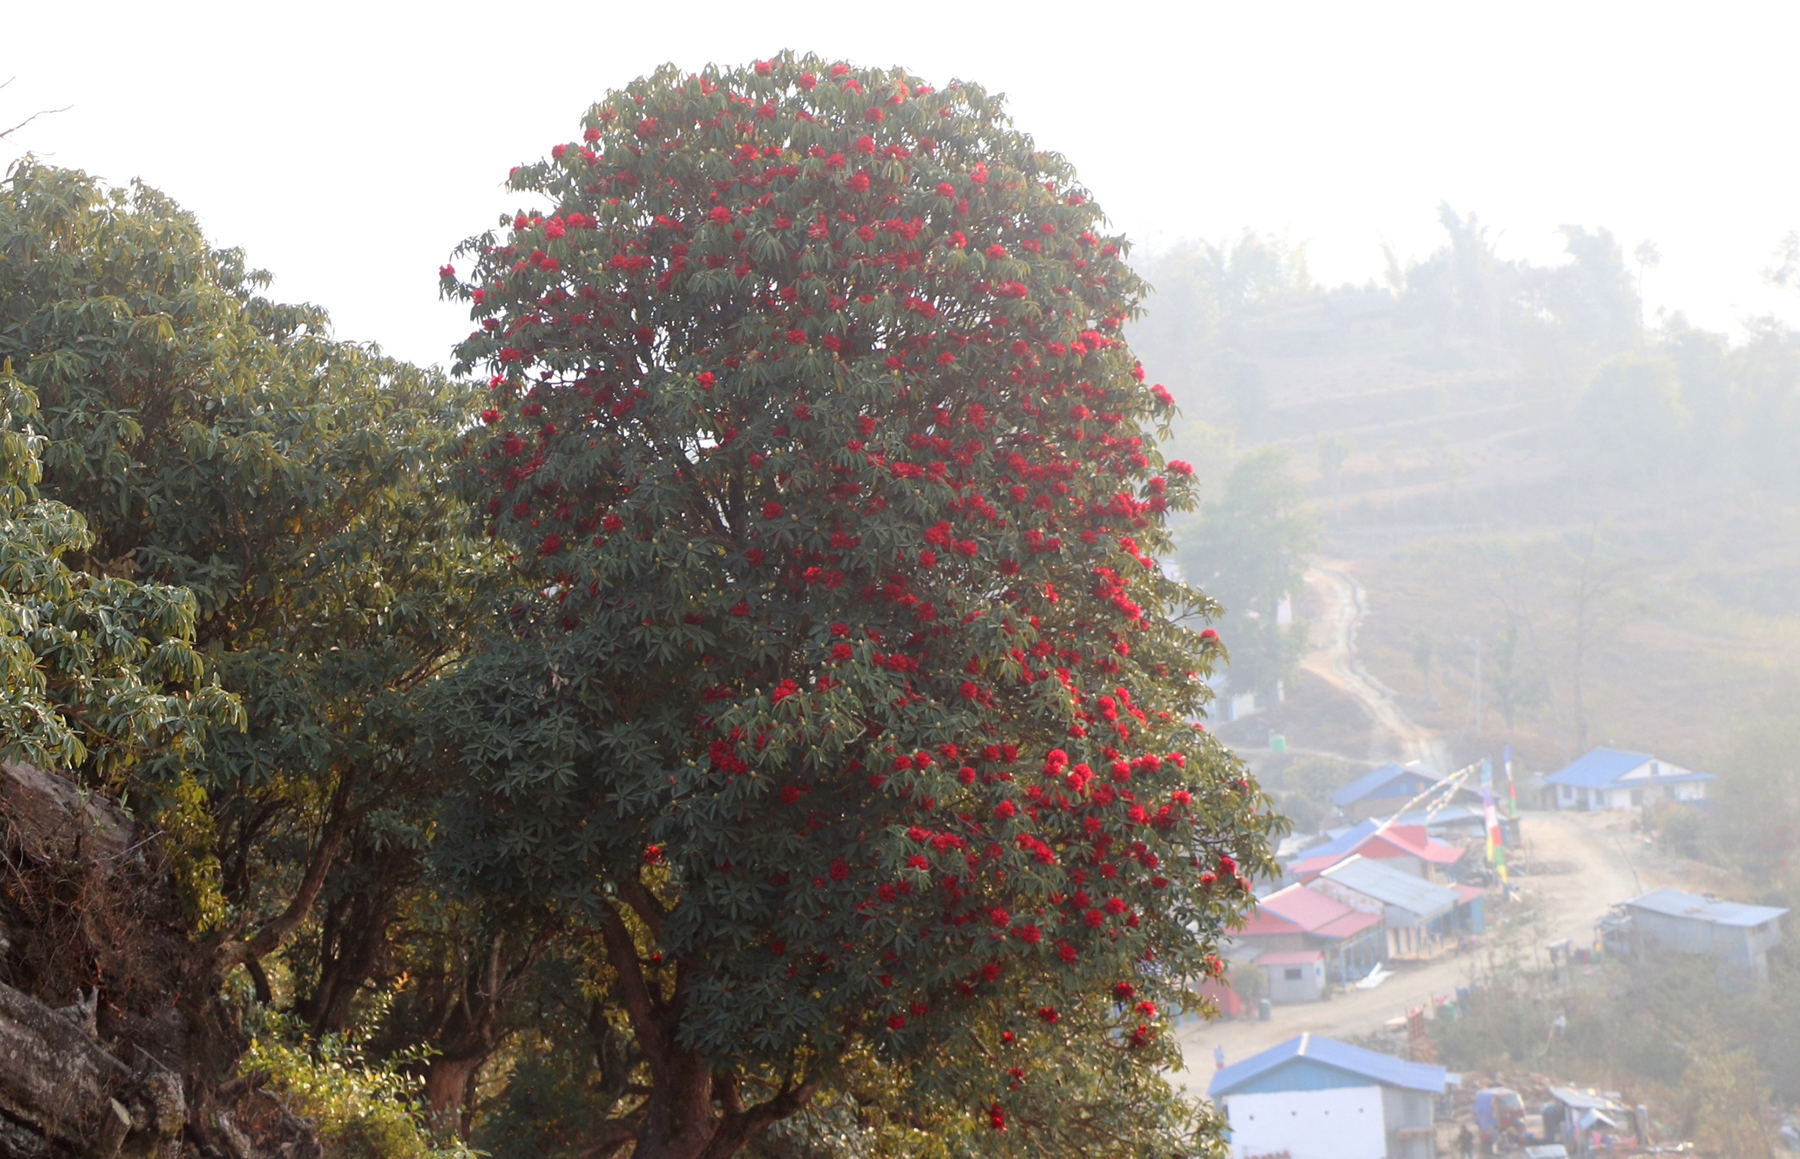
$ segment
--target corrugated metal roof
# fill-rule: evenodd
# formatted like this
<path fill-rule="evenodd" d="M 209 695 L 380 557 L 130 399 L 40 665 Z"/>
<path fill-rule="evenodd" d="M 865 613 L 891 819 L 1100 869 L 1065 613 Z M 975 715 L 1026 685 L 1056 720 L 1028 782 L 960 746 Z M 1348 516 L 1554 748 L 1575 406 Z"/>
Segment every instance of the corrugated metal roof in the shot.
<path fill-rule="evenodd" d="M 1309 850 L 1306 855 L 1289 866 L 1287 871 L 1302 876 L 1313 874 L 1341 861 L 1350 854 L 1366 850 L 1373 842 L 1384 841 L 1400 852 L 1440 865 L 1452 865 L 1464 856 L 1465 848 L 1438 841 L 1429 837 L 1425 829 L 1418 826 L 1391 824 L 1377 832 L 1377 824 L 1371 824 L 1369 831 L 1343 849 L 1324 852 Z"/>
<path fill-rule="evenodd" d="M 1657 758 L 1648 754 L 1598 747 L 1543 779 L 1546 783 L 1589 789 L 1620 787 L 1620 777 Z M 1716 779 L 1713 775 L 1684 769 L 1679 766 L 1666 765 L 1675 771 L 1668 774 L 1636 778 L 1630 783 L 1630 787 L 1667 784 Z"/>
<path fill-rule="evenodd" d="M 1709 899 L 1703 896 L 1663 887 L 1629 900 L 1623 905 L 1672 917 L 1703 921 L 1713 924 L 1736 927 L 1753 927 L 1778 918 L 1789 912 L 1786 908 L 1763 906 Z"/>
<path fill-rule="evenodd" d="M 1324 870 L 1320 876 L 1386 904 L 1395 906 L 1424 918 L 1433 917 L 1454 907 L 1459 901 L 1456 891 L 1359 855 Z"/>
<path fill-rule="evenodd" d="M 1417 810 L 1395 816 L 1392 821 L 1397 825 L 1446 828 L 1455 825 L 1472 821 L 1483 822 L 1484 818 L 1483 810 L 1477 806 L 1457 804 L 1450 804 L 1436 808 Z"/>
<path fill-rule="evenodd" d="M 1597 747 L 1544 779 L 1548 783 L 1580 788 L 1599 788 L 1610 786 L 1620 777 L 1654 758 L 1649 754 L 1631 752 L 1601 747 Z"/>
<path fill-rule="evenodd" d="M 1379 1084 L 1432 1093 L 1442 1093 L 1446 1085 L 1446 1069 L 1439 1065 L 1408 1062 L 1394 1057 L 1311 1034 L 1302 1034 L 1240 1062 L 1216 1071 L 1208 1087 L 1208 1095 L 1217 1099 L 1297 1058 L 1306 1058 L 1353 1075 L 1370 1079 Z"/>
<path fill-rule="evenodd" d="M 1276 913 L 1258 906 L 1247 914 L 1242 925 L 1236 928 L 1237 935 L 1244 937 L 1287 935 L 1295 935 L 1307 932 L 1302 926 Z"/>
<path fill-rule="evenodd" d="M 1351 912 L 1352 908 L 1296 883 L 1260 901 L 1259 908 L 1281 916 L 1310 932 Z"/>
<path fill-rule="evenodd" d="M 1341 940 L 1351 937 L 1373 926 L 1382 923 L 1381 914 L 1352 910 L 1344 916 L 1327 923 L 1310 932 L 1318 936 Z"/>
<path fill-rule="evenodd" d="M 1354 850 L 1359 843 L 1375 832 L 1381 823 L 1375 819 L 1367 819 L 1340 832 L 1330 840 L 1303 850 L 1303 858 L 1308 860 L 1327 855 L 1347 853 Z"/>
<path fill-rule="evenodd" d="M 1555 1100 L 1575 1109 L 1622 1112 L 1630 1110 L 1623 1103 L 1614 1098 L 1596 1091 L 1551 1086 L 1549 1092 Z"/>
<path fill-rule="evenodd" d="M 1436 770 L 1418 763 L 1406 766 L 1390 763 L 1368 772 L 1329 794 L 1329 799 L 1340 808 L 1344 807 L 1372 793 L 1398 777 L 1410 774 L 1421 776 L 1432 781 L 1438 781 L 1443 778 Z"/>

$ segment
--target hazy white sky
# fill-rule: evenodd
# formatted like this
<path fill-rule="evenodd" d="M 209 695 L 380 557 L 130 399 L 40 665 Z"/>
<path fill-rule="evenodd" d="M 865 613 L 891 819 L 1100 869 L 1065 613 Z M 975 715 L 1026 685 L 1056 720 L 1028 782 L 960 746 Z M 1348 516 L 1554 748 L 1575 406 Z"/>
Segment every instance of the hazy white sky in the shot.
<path fill-rule="evenodd" d="M 1759 278 L 1781 236 L 1800 227 L 1800 92 L 1794 86 L 1800 3 L 1524 3 L 1135 3 L 761 4 L 712 2 L 503 4 L 91 2 L 71 7 L 0 0 L 0 26 L 13 47 L 0 71 L 0 129 L 37 109 L 73 105 L 0 143 L 0 158 L 24 150 L 119 181 L 141 176 L 194 210 L 217 243 L 245 246 L 253 263 L 276 273 L 275 294 L 328 307 L 341 337 L 376 340 L 403 358 L 438 362 L 468 327 L 462 312 L 436 301 L 436 269 L 456 243 L 514 204 L 498 186 L 510 166 L 574 135 L 578 114 L 604 91 L 664 63 L 744 62 L 787 46 L 872 65 L 902 64 L 936 83 L 959 76 L 1007 93 L 1017 122 L 1043 145 L 1069 155 L 1116 223 L 1150 247 L 1252 227 L 1306 242 L 1315 274 L 1327 284 L 1378 276 L 1382 237 L 1418 256 L 1438 245 L 1437 202 L 1476 212 L 1500 234 L 1502 253 L 1552 261 L 1561 222 L 1609 226 L 1628 248 L 1652 238 L 1664 259 L 1648 276 L 1648 298 L 1720 330 L 1769 311 L 1800 323 L 1800 296 L 1772 291 Z"/>

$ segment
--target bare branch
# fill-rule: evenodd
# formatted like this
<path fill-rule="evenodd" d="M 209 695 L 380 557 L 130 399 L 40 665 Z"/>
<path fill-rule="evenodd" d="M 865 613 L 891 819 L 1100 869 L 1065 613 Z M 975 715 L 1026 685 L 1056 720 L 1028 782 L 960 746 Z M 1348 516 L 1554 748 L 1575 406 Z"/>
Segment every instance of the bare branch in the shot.
<path fill-rule="evenodd" d="M 57 114 L 72 109 L 72 104 L 56 109 L 40 110 L 32 114 L 20 122 L 0 132 L 0 140 L 7 138 L 13 133 L 27 126 L 41 116 Z M 5 83 L 10 84 L 10 79 Z"/>

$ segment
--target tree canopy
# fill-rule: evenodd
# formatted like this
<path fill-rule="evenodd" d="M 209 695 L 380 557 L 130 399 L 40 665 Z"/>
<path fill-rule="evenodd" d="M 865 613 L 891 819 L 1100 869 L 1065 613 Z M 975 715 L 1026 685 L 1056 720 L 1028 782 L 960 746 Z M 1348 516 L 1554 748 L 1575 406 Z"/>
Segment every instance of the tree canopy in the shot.
<path fill-rule="evenodd" d="M 241 253 L 210 246 L 192 217 L 152 188 L 120 187 L 26 159 L 0 185 L 0 353 L 37 392 L 40 407 L 9 378 L 7 543 L 22 646 L 8 694 L 31 702 L 39 723 L 7 721 L 8 747 L 119 798 L 156 822 L 154 849 L 183 884 L 190 989 L 139 987 L 147 1002 L 179 1004 L 185 1024 L 144 1008 L 119 1013 L 140 1022 L 110 1026 L 180 1072 L 192 1061 L 199 1106 L 241 1045 L 239 1032 L 212 1005 L 233 967 L 247 966 L 264 1001 L 277 1000 L 260 961 L 283 948 L 291 1001 L 317 1030 L 341 1029 L 389 946 L 401 891 L 416 885 L 437 770 L 413 759 L 417 694 L 466 647 L 469 612 L 486 559 L 449 484 L 449 445 L 473 408 L 467 387 L 331 337 L 324 312 L 262 298 L 267 276 L 248 270 Z M 63 1001 L 93 976 L 58 979 Z"/>
<path fill-rule="evenodd" d="M 442 685 L 435 736 L 461 770 L 436 864 L 469 895 L 543 902 L 593 938 L 585 989 L 644 1085 L 617 1084 L 588 1143 L 636 1141 L 636 1156 L 729 1156 L 777 1121 L 855 1087 L 858 1058 L 922 1101 L 959 1106 L 969 1146 L 1098 1155 L 1206 1148 L 1125 1100 L 1176 1058 L 1165 1024 L 1190 981 L 1218 972 L 1217 935 L 1249 903 L 1243 874 L 1265 866 L 1271 819 L 1235 761 L 1194 724 L 1220 644 L 1173 621 L 1215 607 L 1156 568 L 1167 512 L 1190 506 L 1189 471 L 1155 448 L 1173 408 L 1120 340 L 1142 287 L 1068 163 L 1012 128 L 996 99 L 970 83 L 937 90 L 910 75 L 785 56 L 741 70 L 658 71 L 596 104 L 575 139 L 511 175 L 532 204 L 463 246 L 471 271 L 443 270 L 444 285 L 480 322 L 457 358 L 490 374 L 491 400 L 467 443 L 463 476 L 494 537 L 513 551 L 514 578 L 479 653 Z"/>
<path fill-rule="evenodd" d="M 154 978 L 107 980 L 132 955 L 77 939 L 33 982 L 50 1002 L 104 984 L 100 1032 L 183 1076 L 193 1145 L 219 1148 L 229 1077 L 246 1056 L 299 1093 L 368 1050 L 367 1072 L 344 1091 L 420 1089 L 422 1104 L 363 1113 L 353 1092 L 318 1104 L 319 1123 L 430 1149 L 414 1126 L 512 1155 L 1173 1155 L 1216 1151 L 1216 1124 L 1168 1084 L 1170 1014 L 1191 1009 L 1280 821 L 1238 763 L 1198 725 L 1224 644 L 1200 624 L 1220 609 L 1158 568 L 1170 515 L 1193 507 L 1192 468 L 1161 457 L 1174 399 L 1146 378 L 1121 335 L 1144 288 L 1068 162 L 1035 146 L 981 88 L 785 55 L 744 69 L 654 73 L 593 106 L 575 139 L 511 174 L 524 206 L 464 246 L 442 284 L 477 320 L 450 377 L 333 338 L 324 312 L 265 298 L 268 281 L 158 191 L 22 160 L 0 186 L 0 625 L 5 751 L 66 773 L 150 819 L 144 879 L 173 880 L 180 900 L 113 928 L 113 939 L 161 955 Z"/>

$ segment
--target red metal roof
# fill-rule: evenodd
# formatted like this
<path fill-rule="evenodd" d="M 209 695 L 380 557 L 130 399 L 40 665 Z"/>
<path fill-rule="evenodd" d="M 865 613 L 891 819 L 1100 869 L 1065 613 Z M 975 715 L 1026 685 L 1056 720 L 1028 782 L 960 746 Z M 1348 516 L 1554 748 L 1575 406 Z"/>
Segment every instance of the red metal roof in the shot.
<path fill-rule="evenodd" d="M 1246 937 L 1290 934 L 1300 934 L 1306 932 L 1303 927 L 1273 912 L 1258 906 L 1247 915 L 1243 925 L 1238 929 L 1238 935 Z"/>
<path fill-rule="evenodd" d="M 1461 859 L 1465 852 L 1464 848 L 1435 840 L 1428 835 L 1422 826 L 1395 825 L 1370 834 L 1357 844 L 1338 852 L 1299 860 L 1290 865 L 1290 871 L 1306 880 L 1357 853 L 1372 859 L 1382 859 L 1412 856 L 1434 864 L 1450 865 Z"/>
<path fill-rule="evenodd" d="M 1385 840 L 1398 847 L 1429 861 L 1440 864 L 1452 864 L 1463 856 L 1465 848 L 1438 841 L 1430 837 L 1423 826 L 1394 825 L 1383 831 L 1369 843 Z"/>
<path fill-rule="evenodd" d="M 1317 892 L 1296 884 L 1287 887 L 1261 900 L 1260 907 L 1284 917 L 1310 932 L 1348 912 L 1350 908 Z"/>
<path fill-rule="evenodd" d="M 1353 936 L 1383 921 L 1382 915 L 1374 913 L 1352 910 L 1351 912 L 1310 932 L 1318 936 L 1342 940 Z"/>

